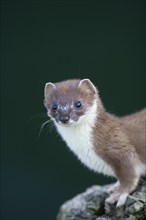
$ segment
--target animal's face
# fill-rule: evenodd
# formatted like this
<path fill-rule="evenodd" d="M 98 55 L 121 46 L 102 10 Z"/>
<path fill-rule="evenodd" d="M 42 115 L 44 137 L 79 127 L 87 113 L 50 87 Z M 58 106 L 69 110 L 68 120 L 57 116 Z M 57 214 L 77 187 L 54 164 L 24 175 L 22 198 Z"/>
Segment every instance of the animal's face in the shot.
<path fill-rule="evenodd" d="M 92 114 L 91 110 L 93 105 L 96 93 L 96 90 L 92 83 L 88 80 L 70 80 L 54 84 L 50 83 L 47 83 L 45 89 L 45 98 L 44 102 L 46 109 L 47 107 L 48 116 L 50 116 L 55 122 L 65 126 L 72 126 L 80 123 L 82 120 L 86 120 L 87 117 L 91 114 Z"/>

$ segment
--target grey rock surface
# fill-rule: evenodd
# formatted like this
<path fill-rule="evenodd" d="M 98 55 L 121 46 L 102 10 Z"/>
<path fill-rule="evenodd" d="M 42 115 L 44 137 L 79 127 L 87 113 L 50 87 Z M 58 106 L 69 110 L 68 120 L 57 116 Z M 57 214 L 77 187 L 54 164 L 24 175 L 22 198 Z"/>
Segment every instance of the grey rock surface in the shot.
<path fill-rule="evenodd" d="M 117 220 L 115 219 L 124 220 L 146 220 L 146 180 L 141 179 L 137 188 L 128 198 L 126 202 L 125 206 L 118 208 L 114 205 L 109 204 L 105 202 L 105 200 L 108 196 L 107 189 L 112 185 L 97 186 L 93 186 L 89 188 L 84 192 L 76 196 L 72 199 L 64 203 L 60 208 L 59 212 L 57 216 L 57 220 Z"/>

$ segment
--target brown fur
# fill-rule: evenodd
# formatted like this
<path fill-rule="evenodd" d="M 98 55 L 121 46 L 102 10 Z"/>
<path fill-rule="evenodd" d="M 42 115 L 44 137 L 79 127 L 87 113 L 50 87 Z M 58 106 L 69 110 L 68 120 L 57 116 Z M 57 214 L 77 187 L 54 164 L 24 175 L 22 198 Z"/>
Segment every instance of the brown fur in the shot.
<path fill-rule="evenodd" d="M 144 127 L 146 120 L 146 109 L 144 109 L 142 114 L 138 113 L 127 117 L 119 118 L 104 112 L 101 112 L 93 132 L 95 150 L 97 154 L 101 156 L 113 169 L 117 178 L 120 182 L 121 186 L 121 191 L 126 189 L 129 192 L 133 191 L 135 188 L 139 179 L 139 175 L 134 168 L 135 168 L 136 163 L 143 162 L 141 163 L 146 163 L 146 150 L 145 145 L 146 147 L 145 135 L 145 131 Z M 138 122 L 136 125 L 136 121 Z"/>

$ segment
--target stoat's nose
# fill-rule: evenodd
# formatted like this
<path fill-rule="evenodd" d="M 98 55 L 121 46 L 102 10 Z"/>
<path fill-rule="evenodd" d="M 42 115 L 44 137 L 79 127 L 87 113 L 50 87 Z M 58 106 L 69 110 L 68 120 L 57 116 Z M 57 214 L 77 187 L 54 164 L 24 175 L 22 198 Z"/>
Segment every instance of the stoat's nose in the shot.
<path fill-rule="evenodd" d="M 67 123 L 69 121 L 70 117 L 67 115 L 61 115 L 59 118 L 59 120 L 63 123 Z"/>

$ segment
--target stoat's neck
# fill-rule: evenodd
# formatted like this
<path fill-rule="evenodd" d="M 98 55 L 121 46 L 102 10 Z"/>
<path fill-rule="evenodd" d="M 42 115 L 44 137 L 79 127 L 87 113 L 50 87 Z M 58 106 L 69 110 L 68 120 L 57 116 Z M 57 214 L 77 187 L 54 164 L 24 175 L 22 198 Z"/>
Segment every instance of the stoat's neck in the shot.
<path fill-rule="evenodd" d="M 86 113 L 81 120 L 79 124 L 76 125 L 71 127 L 67 127 L 59 125 L 60 124 L 56 125 L 58 131 L 64 140 L 67 144 L 67 145 L 82 162 L 84 164 L 91 169 L 95 171 L 102 172 L 105 174 L 109 175 L 114 175 L 110 167 L 100 158 L 98 156 L 95 152 L 94 147 L 94 134 L 95 126 L 97 125 L 97 121 L 100 116 L 100 113 L 98 117 L 98 103 L 96 101 L 92 106 Z"/>

